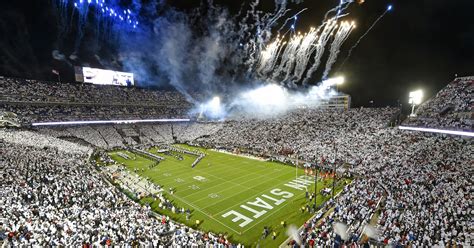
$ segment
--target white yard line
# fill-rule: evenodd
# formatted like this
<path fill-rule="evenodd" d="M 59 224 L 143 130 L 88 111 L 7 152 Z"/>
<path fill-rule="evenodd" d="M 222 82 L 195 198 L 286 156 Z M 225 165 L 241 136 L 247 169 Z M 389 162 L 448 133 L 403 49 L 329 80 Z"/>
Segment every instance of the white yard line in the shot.
<path fill-rule="evenodd" d="M 166 173 L 173 173 L 177 171 L 182 171 L 183 169 L 187 169 L 187 167 L 181 164 L 177 164 L 176 166 L 180 166 L 178 167 L 180 168 L 161 171 L 160 165 L 157 166 L 158 172 L 161 173 L 161 172 Z M 197 172 L 189 166 L 189 171 L 179 174 L 182 176 L 189 176 L 187 175 Z M 218 165 L 218 169 L 214 170 L 214 172 L 218 172 L 228 170 L 230 169 L 227 167 L 220 167 L 220 169 Z M 165 178 L 158 183 L 168 182 L 168 179 L 170 183 L 171 182 L 175 179 L 174 178 L 170 178 L 164 177 Z M 234 168 L 236 169 L 231 171 L 245 171 L 244 169 L 238 168 Z M 260 174 L 260 169 L 259 172 L 255 173 L 249 173 L 252 175 L 256 174 L 254 175 Z M 221 162 L 219 163 L 225 164 L 225 162 Z"/>
<path fill-rule="evenodd" d="M 237 234 L 241 235 L 241 232 L 237 231 L 234 229 L 223 223 L 217 219 L 212 216 L 208 214 L 207 213 L 196 206 L 190 203 L 176 195 L 171 195 L 171 196 L 176 198 L 181 201 L 190 206 L 194 209 L 202 213 L 211 219 L 215 220 L 216 221 L 224 226 L 228 228 Z"/>
<path fill-rule="evenodd" d="M 268 170 L 266 169 L 262 170 L 258 170 L 260 171 L 256 173 L 245 174 L 239 177 L 237 177 L 230 180 L 234 181 L 236 179 L 241 179 L 239 178 L 247 177 L 251 175 L 258 175 L 257 178 L 263 177 L 269 175 L 261 175 L 263 171 Z M 216 184 L 213 186 L 203 189 L 203 191 L 207 191 L 209 189 L 214 188 L 218 186 L 225 184 L 223 183 L 227 183 L 230 181 L 224 181 L 224 182 Z M 187 197 L 195 194 L 200 192 L 196 192 L 189 195 L 187 195 L 182 197 Z M 241 183 L 245 183 L 247 182 L 256 179 L 255 178 L 248 180 Z M 184 192 L 189 190 L 190 189 L 184 191 L 180 191 L 180 193 Z M 221 190 L 223 191 L 216 192 L 218 193 L 226 190 Z M 228 168 L 225 169 L 228 170 Z M 227 189 L 229 189 L 228 187 Z"/>
<path fill-rule="evenodd" d="M 204 209 L 210 207 L 230 198 L 231 198 L 243 192 L 239 192 L 236 194 L 234 194 L 225 198 L 219 199 L 219 201 L 211 204 L 204 207 L 203 207 Z M 263 182 L 256 185 L 256 186 L 267 183 L 268 182 L 277 179 L 271 178 L 269 179 L 271 180 L 267 180 Z M 217 192 L 217 194 L 223 191 L 225 191 L 230 189 L 232 188 L 227 188 L 227 189 Z M 257 178 L 253 178 L 253 179 L 247 181 L 251 181 L 256 179 Z M 260 177 L 268 176 L 270 175 L 263 175 Z M 199 200 L 195 202 L 202 201 L 200 200 Z M 281 176 L 285 175 L 287 174 L 283 174 Z M 271 174 L 275 173 L 277 172 L 274 172 Z M 260 178 L 259 176 L 258 178 Z"/>

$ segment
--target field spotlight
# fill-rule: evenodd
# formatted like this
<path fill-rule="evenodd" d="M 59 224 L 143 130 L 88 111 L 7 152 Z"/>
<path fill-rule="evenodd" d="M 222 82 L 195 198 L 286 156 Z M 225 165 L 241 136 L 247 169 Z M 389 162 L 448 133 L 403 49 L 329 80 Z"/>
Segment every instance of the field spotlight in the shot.
<path fill-rule="evenodd" d="M 340 85 L 344 84 L 345 80 L 346 79 L 342 76 L 340 76 L 338 77 L 330 78 L 326 80 L 323 81 L 323 85 L 326 85 L 328 87 L 339 85 Z"/>
<path fill-rule="evenodd" d="M 423 97 L 423 91 L 421 90 L 417 90 L 409 93 L 409 104 L 413 105 L 412 106 L 411 116 L 416 116 L 414 111 L 416 106 L 420 104 L 421 104 Z"/>

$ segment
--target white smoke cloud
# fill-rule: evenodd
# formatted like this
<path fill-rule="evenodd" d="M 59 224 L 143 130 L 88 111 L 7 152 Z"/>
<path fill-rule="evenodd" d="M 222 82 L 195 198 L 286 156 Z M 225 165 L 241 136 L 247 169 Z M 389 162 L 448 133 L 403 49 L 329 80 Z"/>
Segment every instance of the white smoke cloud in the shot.
<path fill-rule="evenodd" d="M 53 49 L 52 54 L 53 59 L 64 62 L 70 67 L 73 67 L 72 63 L 68 60 L 66 56 L 58 50 L 54 50 Z"/>
<path fill-rule="evenodd" d="M 182 93 L 195 107 L 192 112 L 213 118 L 223 118 L 240 111 L 246 113 L 261 115 L 265 113 L 278 114 L 303 106 L 317 106 L 321 99 L 328 98 L 333 93 L 324 82 L 320 85 L 297 91 L 288 89 L 289 85 L 295 89 L 299 81 L 307 82 L 318 67 L 326 46 L 336 29 L 337 17 L 323 24 L 319 30 L 314 29 L 308 34 L 295 36 L 288 42 L 278 41 L 274 50 L 271 46 L 272 31 L 278 20 L 283 19 L 288 13 L 287 4 L 301 1 L 275 0 L 276 9 L 274 13 L 262 13 L 257 7 L 259 0 L 254 0 L 247 11 L 240 16 L 231 16 L 225 8 L 214 6 L 210 0 L 205 11 L 196 10 L 190 13 L 181 12 L 171 8 L 156 16 L 152 13 L 148 24 L 143 21 L 134 35 L 121 37 L 119 59 L 125 70 L 135 73 L 139 85 L 148 86 L 170 85 Z M 337 54 L 335 50 L 330 60 L 334 61 Z M 146 12 L 145 4 L 140 4 L 142 10 Z M 221 96 L 217 102 L 215 96 Z M 201 96 L 196 98 L 196 91 Z M 315 63 L 309 63 L 314 58 Z M 339 47 L 335 45 L 333 51 Z"/>
<path fill-rule="evenodd" d="M 274 84 L 269 84 L 248 89 L 237 92 L 223 102 L 220 98 L 214 97 L 192 110 L 192 114 L 197 114 L 201 117 L 205 117 L 213 119 L 222 119 L 242 114 L 258 118 L 264 118 L 284 114 L 295 109 L 304 108 L 314 108 L 319 106 L 322 100 L 327 99 L 337 94 L 333 86 L 342 81 L 342 78 L 332 78 L 322 82 L 317 86 L 312 86 L 303 91 L 293 91 L 280 85 Z"/>

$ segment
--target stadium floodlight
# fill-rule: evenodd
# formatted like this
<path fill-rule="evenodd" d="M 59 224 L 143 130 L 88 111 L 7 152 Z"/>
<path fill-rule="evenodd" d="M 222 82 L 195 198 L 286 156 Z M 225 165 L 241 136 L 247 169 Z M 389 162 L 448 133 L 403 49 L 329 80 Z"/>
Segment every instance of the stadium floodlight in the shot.
<path fill-rule="evenodd" d="M 211 100 L 210 105 L 213 109 L 219 109 L 221 105 L 220 100 L 221 99 L 217 96 L 216 96 Z"/>
<path fill-rule="evenodd" d="M 413 105 L 412 106 L 411 116 L 416 116 L 414 110 L 415 110 L 415 106 L 421 104 L 423 96 L 423 91 L 421 90 L 417 90 L 409 93 L 409 104 Z"/>
<path fill-rule="evenodd" d="M 335 84 L 337 85 L 341 85 L 345 83 L 345 78 L 342 76 L 338 77 L 337 77 L 333 80 L 335 80 Z"/>
<path fill-rule="evenodd" d="M 326 85 L 328 87 L 334 86 L 341 85 L 345 82 L 345 78 L 343 76 L 339 76 L 339 77 L 330 78 L 323 81 L 323 85 Z"/>
<path fill-rule="evenodd" d="M 216 118 L 222 118 L 225 114 L 225 109 L 223 105 L 222 106 L 220 97 L 216 96 L 210 100 L 202 104 L 201 105 L 201 111 L 200 116 L 202 117 L 206 116 L 206 117 L 215 119 Z"/>
<path fill-rule="evenodd" d="M 223 109 L 221 104 L 221 100 L 220 97 L 216 96 L 212 98 L 212 100 L 208 103 L 207 110 L 208 114 L 210 114 L 212 118 L 214 118 L 221 117 L 223 113 Z"/>
<path fill-rule="evenodd" d="M 335 87 L 336 91 L 338 91 L 338 86 L 344 84 L 345 80 L 346 79 L 342 76 L 337 76 L 339 77 L 330 78 L 323 81 L 322 80 L 321 88 L 324 89 L 329 90 L 333 87 Z"/>

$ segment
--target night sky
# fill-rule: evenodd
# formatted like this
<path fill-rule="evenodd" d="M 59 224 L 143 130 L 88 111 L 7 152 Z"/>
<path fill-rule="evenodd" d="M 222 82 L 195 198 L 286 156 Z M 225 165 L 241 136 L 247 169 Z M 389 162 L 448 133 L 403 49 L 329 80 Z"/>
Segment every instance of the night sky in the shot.
<path fill-rule="evenodd" d="M 356 21 L 357 27 L 343 46 L 332 75 L 344 75 L 347 83 L 339 88 L 352 96 L 354 106 L 371 106 L 370 101 L 374 101 L 374 106 L 396 105 L 398 100 L 406 104 L 409 90 L 420 88 L 424 90 L 427 97 L 433 95 L 453 79 L 455 75 L 462 76 L 474 75 L 474 20 L 472 13 L 474 9 L 474 0 L 367 0 L 362 5 L 354 4 L 349 8 L 350 17 Z M 52 58 L 51 53 L 56 42 L 57 20 L 51 8 L 50 1 L 36 0 L 24 0 L 20 1 L 1 1 L 0 6 L 0 75 L 37 79 L 54 80 L 56 76 L 51 74 L 52 69 L 59 69 L 66 79 L 73 80 L 72 70 Z M 306 31 L 311 26 L 319 26 L 325 12 L 340 1 L 334 0 L 307 0 L 300 5 L 291 4 L 290 9 L 296 10 L 308 7 L 308 10 L 299 16 L 297 30 Z M 389 4 L 393 4 L 394 10 L 388 13 L 361 42 L 342 69 L 340 66 L 349 49 L 368 28 L 385 10 Z M 178 9 L 191 9 L 197 6 L 197 0 L 167 1 Z M 230 0 L 215 0 L 217 4 L 227 6 L 233 14 L 237 13 L 242 1 Z M 261 0 L 263 10 L 273 10 L 274 0 Z"/>

